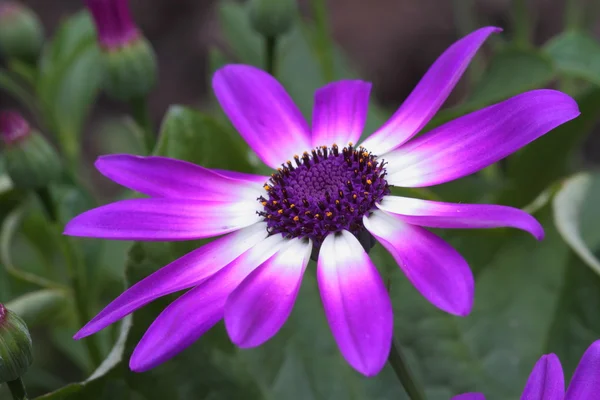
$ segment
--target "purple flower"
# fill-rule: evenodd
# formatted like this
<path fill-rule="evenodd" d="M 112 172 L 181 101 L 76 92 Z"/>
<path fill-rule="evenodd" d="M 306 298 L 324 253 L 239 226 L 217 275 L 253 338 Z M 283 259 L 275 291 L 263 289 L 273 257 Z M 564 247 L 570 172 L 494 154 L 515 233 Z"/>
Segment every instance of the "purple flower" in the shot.
<path fill-rule="evenodd" d="M 529 377 L 520 400 L 595 400 L 599 398 L 600 390 L 600 339 L 589 347 L 581 358 L 565 395 L 565 385 L 562 367 L 558 357 L 554 354 L 544 355 L 539 359 Z M 451 400 L 485 400 L 485 396 L 480 393 L 468 393 L 456 396 Z"/>
<path fill-rule="evenodd" d="M 122 47 L 137 39 L 140 35 L 138 30 L 131 16 L 127 0 L 85 0 L 87 6 L 92 15 L 95 24 L 97 29 L 99 41 L 102 47 L 109 50 Z"/>
<path fill-rule="evenodd" d="M 544 230 L 533 217 L 517 209 L 501 206 L 440 203 L 390 195 L 390 186 L 422 187 L 450 181 L 473 173 L 497 161 L 579 114 L 577 105 L 569 96 L 554 90 L 531 91 L 460 118 L 410 141 L 439 109 L 485 39 L 499 28 L 487 27 L 474 32 L 451 46 L 435 63 L 392 118 L 359 146 L 355 146 L 364 128 L 371 84 L 360 81 L 337 81 L 317 90 L 311 129 L 283 87 L 269 74 L 250 66 L 228 65 L 215 73 L 213 84 L 216 96 L 235 127 L 264 163 L 278 170 L 270 177 L 209 169 L 168 158 L 115 155 L 101 157 L 95 165 L 109 179 L 151 198 L 120 201 L 86 212 L 70 222 L 64 232 L 68 235 L 131 240 L 188 240 L 228 234 L 184 256 L 131 287 L 96 316 L 74 337 L 81 338 L 90 335 L 159 297 L 185 289 L 192 288 L 163 311 L 147 331 L 132 355 L 130 366 L 134 371 L 145 371 L 175 356 L 223 318 L 231 340 L 242 348 L 258 346 L 276 334 L 291 313 L 309 258 L 318 256 L 317 279 L 327 319 L 342 354 L 353 367 L 368 377 L 381 371 L 391 347 L 393 324 L 392 305 L 383 281 L 364 248 L 371 248 L 373 237 L 390 252 L 413 285 L 434 305 L 454 315 L 468 315 L 473 303 L 474 280 L 469 267 L 457 251 L 424 227 L 451 228 L 489 228 L 505 226 L 523 229 L 541 240 Z"/>

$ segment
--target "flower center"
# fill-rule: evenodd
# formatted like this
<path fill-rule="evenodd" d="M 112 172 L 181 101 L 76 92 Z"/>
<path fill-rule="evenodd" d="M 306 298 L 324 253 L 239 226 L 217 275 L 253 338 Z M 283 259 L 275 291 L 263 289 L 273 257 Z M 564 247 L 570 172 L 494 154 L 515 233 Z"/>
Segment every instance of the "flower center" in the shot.
<path fill-rule="evenodd" d="M 362 147 L 355 149 L 351 143 L 341 150 L 335 144 L 329 148 L 325 146 L 315 149 L 311 153 L 305 152 L 302 157 L 294 156 L 294 162 L 289 161 L 276 171 L 264 186 L 268 196 L 258 198 L 265 210 L 258 213 L 264 217 L 270 234 L 280 233 L 289 238 L 310 238 L 317 248 L 328 234 L 346 229 L 357 236 L 364 230 L 362 217 L 371 211 L 380 200 L 391 191 L 385 177 L 384 164 L 376 160 L 375 156 Z"/>

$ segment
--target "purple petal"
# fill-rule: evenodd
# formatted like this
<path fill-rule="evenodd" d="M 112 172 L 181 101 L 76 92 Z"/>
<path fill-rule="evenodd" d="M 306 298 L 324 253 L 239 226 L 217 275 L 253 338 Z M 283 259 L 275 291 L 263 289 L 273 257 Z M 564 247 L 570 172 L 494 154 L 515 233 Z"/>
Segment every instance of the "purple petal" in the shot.
<path fill-rule="evenodd" d="M 555 354 L 543 355 L 536 364 L 529 377 L 520 400 L 563 400 L 565 391 L 564 386 L 564 379 L 562 367 L 558 358 Z"/>
<path fill-rule="evenodd" d="M 218 239 L 174 261 L 131 287 L 107 306 L 75 335 L 74 339 L 80 339 L 95 333 L 158 298 L 196 285 L 220 270 L 246 251 L 267 237 L 266 224 L 261 222 Z"/>
<path fill-rule="evenodd" d="M 367 116 L 369 98 L 371 87 L 370 83 L 357 80 L 335 82 L 327 85 L 316 91 L 313 113 L 312 142 L 312 147 L 325 146 L 330 146 L 335 143 L 343 147 L 350 142 L 356 144 L 360 137 L 364 128 Z"/>
<path fill-rule="evenodd" d="M 366 376 L 374 376 L 382 369 L 387 360 L 391 346 L 393 327 L 393 317 L 392 306 L 382 278 L 357 239 L 349 232 L 343 231 L 338 234 L 329 234 L 321 245 L 318 261 L 317 278 L 325 313 L 334 337 L 342 354 L 351 366 Z"/>
<path fill-rule="evenodd" d="M 64 234 L 72 236 L 92 237 L 110 239 L 153 241 L 170 240 L 186 240 L 212 237 L 231 232 L 251 225 L 262 219 L 256 213 L 260 206 L 257 201 L 243 202 L 219 202 L 164 198 L 144 198 L 116 202 L 87 211 L 74 218 L 66 225 Z"/>
<path fill-rule="evenodd" d="M 561 92 L 543 89 L 527 92 L 457 119 L 441 126 L 389 153 L 381 157 L 388 162 L 388 182 L 394 186 L 419 187 L 434 185 L 454 180 L 473 173 L 496 162 L 560 125 L 578 116 L 578 106 L 572 98 Z"/>
<path fill-rule="evenodd" d="M 598 398 L 600 391 L 600 341 L 596 341 L 588 348 L 582 357 L 576 369 L 572 378 L 564 400 L 590 400 Z"/>
<path fill-rule="evenodd" d="M 485 400 L 485 396 L 481 393 L 467 393 L 455 396 L 450 400 Z"/>
<path fill-rule="evenodd" d="M 384 212 L 377 210 L 368 217 L 364 216 L 363 221 L 366 228 L 392 255 L 409 280 L 424 297 L 437 307 L 449 313 L 461 316 L 469 315 L 473 304 L 474 292 L 474 279 L 471 271 L 466 262 L 459 253 L 439 237 L 423 228 L 408 224 Z"/>
<path fill-rule="evenodd" d="M 493 27 L 486 27 L 475 31 L 456 42 L 451 46 L 438 58 L 394 115 L 378 130 L 371 135 L 362 145 L 374 154 L 381 155 L 403 144 L 416 134 L 424 127 L 443 104 L 459 80 L 477 51 L 490 34 L 501 31 L 501 29 Z"/>
<path fill-rule="evenodd" d="M 260 185 L 261 188 L 270 178 L 269 176 L 265 176 L 233 171 L 216 169 L 212 169 L 212 171 L 227 178 L 232 179 L 245 181 L 254 183 Z"/>
<path fill-rule="evenodd" d="M 252 248 L 214 275 L 176 300 L 159 315 L 146 332 L 136 347 L 130 360 L 130 367 L 133 371 L 140 372 L 146 371 L 170 359 L 191 345 L 209 329 L 223 318 L 224 305 L 229 294 L 257 267 L 268 259 L 282 247 L 286 242 L 281 235 L 275 235 L 267 238 Z"/>
<path fill-rule="evenodd" d="M 298 293 L 304 272 L 312 251 L 312 242 L 295 239 L 286 247 L 281 250 L 252 272 L 231 294 L 227 300 L 225 308 L 225 325 L 231 339 L 238 347 L 247 348 L 259 346 L 276 334 L 290 315 Z"/>
<path fill-rule="evenodd" d="M 223 201 L 254 199 L 260 195 L 260 187 L 253 183 L 229 178 L 197 165 L 187 162 L 169 158 L 152 156 L 146 157 L 123 154 L 116 154 L 99 157 L 95 164 L 96 168 L 104 175 L 115 182 L 132 190 L 155 197 L 185 198 L 202 200 Z"/>
<path fill-rule="evenodd" d="M 519 209 L 500 205 L 468 204 L 447 203 L 395 196 L 386 196 L 377 207 L 384 211 L 393 214 L 402 220 L 411 224 L 436 228 L 485 228 L 512 227 L 524 230 L 530 233 L 539 240 L 543 240 L 544 234 L 542 226 L 534 217 Z"/>
<path fill-rule="evenodd" d="M 216 96 L 224 111 L 240 134 L 263 162 L 274 169 L 297 154 L 301 154 L 305 151 L 310 150 L 310 131 L 302 115 L 289 95 L 277 80 L 267 73 L 254 67 L 245 65 L 227 65 L 216 72 L 213 78 L 213 88 Z"/>

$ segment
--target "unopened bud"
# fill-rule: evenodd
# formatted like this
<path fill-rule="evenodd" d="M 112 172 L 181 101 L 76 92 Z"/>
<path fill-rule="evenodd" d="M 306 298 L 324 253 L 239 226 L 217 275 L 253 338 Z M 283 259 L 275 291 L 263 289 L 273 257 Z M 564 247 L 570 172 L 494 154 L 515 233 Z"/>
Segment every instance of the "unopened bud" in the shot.
<path fill-rule="evenodd" d="M 29 62 L 35 61 L 39 55 L 43 45 L 44 39 L 43 27 L 38 17 L 33 11 L 22 4 L 11 1 L 6 2 L 0 2 L 0 52 L 7 58 L 13 58 Z"/>
<path fill-rule="evenodd" d="M 20 317 L 0 304 L 0 383 L 13 381 L 24 375 L 27 371 L 33 360 L 32 349 L 32 341 L 26 324 Z"/>
<path fill-rule="evenodd" d="M 282 35 L 286 33 L 291 29 L 297 10 L 296 0 L 249 0 L 248 5 L 249 16 L 252 28 L 265 37 L 274 37 Z"/>
<path fill-rule="evenodd" d="M 111 97 L 125 101 L 146 96 L 155 86 L 157 78 L 157 63 L 155 54 L 149 42 L 142 34 L 132 19 L 126 0 L 85 0 L 92 15 L 98 34 L 98 39 L 103 55 L 105 68 L 103 86 L 104 91 Z"/>
<path fill-rule="evenodd" d="M 25 119 L 19 113 L 12 111 L 2 111 L 0 115 L 0 142 L 2 146 L 6 170 L 16 189 L 32 190 L 44 188 L 51 182 L 59 178 L 61 171 L 61 166 L 58 154 L 43 136 L 38 132 L 32 129 Z"/>

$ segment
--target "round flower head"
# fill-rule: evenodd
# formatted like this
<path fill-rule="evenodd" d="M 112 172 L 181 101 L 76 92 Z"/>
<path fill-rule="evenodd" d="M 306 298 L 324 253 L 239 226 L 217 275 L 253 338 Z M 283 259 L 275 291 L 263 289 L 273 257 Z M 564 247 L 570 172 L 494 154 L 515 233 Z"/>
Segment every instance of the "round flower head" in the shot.
<path fill-rule="evenodd" d="M 378 373 L 385 363 L 391 346 L 393 323 L 392 305 L 382 279 L 367 253 L 376 239 L 390 252 L 413 285 L 434 305 L 457 316 L 469 314 L 473 301 L 474 281 L 467 263 L 453 248 L 425 228 L 488 228 L 504 226 L 524 229 L 540 240 L 544 230 L 534 218 L 520 210 L 503 206 L 441 203 L 389 195 L 391 186 L 421 187 L 447 182 L 475 172 L 495 162 L 579 114 L 576 103 L 568 95 L 552 90 L 531 91 L 458 119 L 410 141 L 442 105 L 480 45 L 498 28 L 483 28 L 456 42 L 438 59 L 392 118 L 362 143 L 357 144 L 365 124 L 371 84 L 360 81 L 339 81 L 317 90 L 311 129 L 283 87 L 271 75 L 248 65 L 229 65 L 216 72 L 213 81 L 214 93 L 235 127 L 262 161 L 276 171 L 269 177 L 215 170 L 167 158 L 120 155 L 102 156 L 95 165 L 107 178 L 151 198 L 120 201 L 83 213 L 68 224 L 65 234 L 124 240 L 186 240 L 228 234 L 182 257 L 127 290 L 75 335 L 78 339 L 94 333 L 158 297 L 184 289 L 193 288 L 166 308 L 150 327 L 131 357 L 130 368 L 142 372 L 176 355 L 223 318 L 231 340 L 240 347 L 256 347 L 274 335 L 289 317 L 310 255 L 317 260 L 317 278 L 325 312 L 341 353 L 354 368 L 368 376 Z"/>
<path fill-rule="evenodd" d="M 599 398 L 600 390 L 600 341 L 595 341 L 586 351 L 582 357 L 574 373 L 565 395 L 565 385 L 562 367 L 559 358 L 554 354 L 544 355 L 539 359 L 531 373 L 521 396 L 521 400 L 595 400 Z M 485 396 L 480 393 L 468 393 L 456 396 L 451 400 L 485 400 Z"/>

